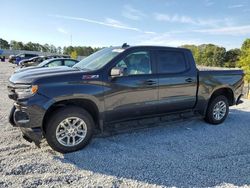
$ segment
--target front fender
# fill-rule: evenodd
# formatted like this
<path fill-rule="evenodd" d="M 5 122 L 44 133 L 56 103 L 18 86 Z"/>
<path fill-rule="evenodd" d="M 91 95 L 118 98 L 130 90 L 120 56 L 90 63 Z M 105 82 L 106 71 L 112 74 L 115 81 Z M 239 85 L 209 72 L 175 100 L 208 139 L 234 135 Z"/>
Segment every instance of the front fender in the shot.
<path fill-rule="evenodd" d="M 104 106 L 103 101 L 101 101 L 97 98 L 96 97 L 84 94 L 75 94 L 73 95 L 65 95 L 57 96 L 54 98 L 50 100 L 46 103 L 45 102 L 44 107 L 47 111 L 53 104 L 60 102 L 70 100 L 88 100 L 94 103 L 96 106 L 100 114 L 101 113 L 104 111 Z"/>
<path fill-rule="evenodd" d="M 71 82 L 51 83 L 43 85 L 40 85 L 39 92 L 43 95 L 50 99 L 44 104 L 44 108 L 47 109 L 52 105 L 58 102 L 68 100 L 73 100 L 81 99 L 88 100 L 94 103 L 97 107 L 100 113 L 104 111 L 104 92 L 103 83 L 100 81 L 84 81 L 80 82 Z"/>

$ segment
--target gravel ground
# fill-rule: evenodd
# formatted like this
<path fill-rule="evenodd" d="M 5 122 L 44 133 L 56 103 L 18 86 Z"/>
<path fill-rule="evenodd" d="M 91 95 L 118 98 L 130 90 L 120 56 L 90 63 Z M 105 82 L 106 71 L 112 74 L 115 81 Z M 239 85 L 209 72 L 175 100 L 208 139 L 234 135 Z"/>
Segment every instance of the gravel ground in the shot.
<path fill-rule="evenodd" d="M 53 152 L 45 141 L 40 149 L 22 139 L 18 128 L 12 128 L 8 121 L 8 114 L 13 102 L 8 99 L 6 86 L 8 78 L 14 70 L 13 65 L 6 63 L 0 63 L 0 125 L 2 133 L 0 137 L 0 187 L 54 187 L 163 187 L 236 187 L 241 186 L 250 188 L 250 101 L 246 99 L 242 105 L 231 108 L 228 119 L 221 126 L 211 126 L 198 119 L 193 119 L 183 120 L 179 122 L 164 123 L 160 126 L 104 138 L 95 138 L 88 147 L 78 152 L 64 155 L 56 152 Z"/>

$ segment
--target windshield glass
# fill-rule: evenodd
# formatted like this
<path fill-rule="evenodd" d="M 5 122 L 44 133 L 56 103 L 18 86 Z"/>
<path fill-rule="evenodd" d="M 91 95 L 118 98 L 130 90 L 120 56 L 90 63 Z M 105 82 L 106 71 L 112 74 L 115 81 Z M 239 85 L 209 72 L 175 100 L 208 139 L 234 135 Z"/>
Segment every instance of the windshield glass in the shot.
<path fill-rule="evenodd" d="M 73 66 L 73 67 L 83 69 L 91 70 L 91 71 L 100 69 L 101 68 L 105 65 L 116 56 L 123 51 L 124 51 L 124 49 L 114 48 L 105 48 L 101 50 L 100 50 L 85 58 L 78 63 Z"/>

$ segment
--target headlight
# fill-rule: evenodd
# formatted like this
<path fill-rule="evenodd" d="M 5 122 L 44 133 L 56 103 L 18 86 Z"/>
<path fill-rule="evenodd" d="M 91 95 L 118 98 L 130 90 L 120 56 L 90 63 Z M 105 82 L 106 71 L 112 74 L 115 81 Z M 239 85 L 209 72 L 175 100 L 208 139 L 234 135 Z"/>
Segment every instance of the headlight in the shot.
<path fill-rule="evenodd" d="M 27 98 L 33 96 L 38 90 L 38 86 L 36 85 L 18 85 L 17 87 L 16 85 L 15 92 L 17 94 L 18 98 Z"/>

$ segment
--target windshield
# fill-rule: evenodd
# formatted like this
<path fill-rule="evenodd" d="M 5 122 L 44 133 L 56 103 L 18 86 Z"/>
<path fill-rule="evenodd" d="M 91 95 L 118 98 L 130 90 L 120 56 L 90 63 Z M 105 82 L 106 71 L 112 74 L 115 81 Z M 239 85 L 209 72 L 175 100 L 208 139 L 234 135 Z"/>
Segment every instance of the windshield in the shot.
<path fill-rule="evenodd" d="M 73 66 L 73 67 L 83 69 L 91 70 L 91 71 L 100 69 L 101 68 L 120 53 L 124 51 L 124 49 L 116 48 L 105 48 L 101 50 L 100 50 L 85 58 L 78 63 Z"/>

